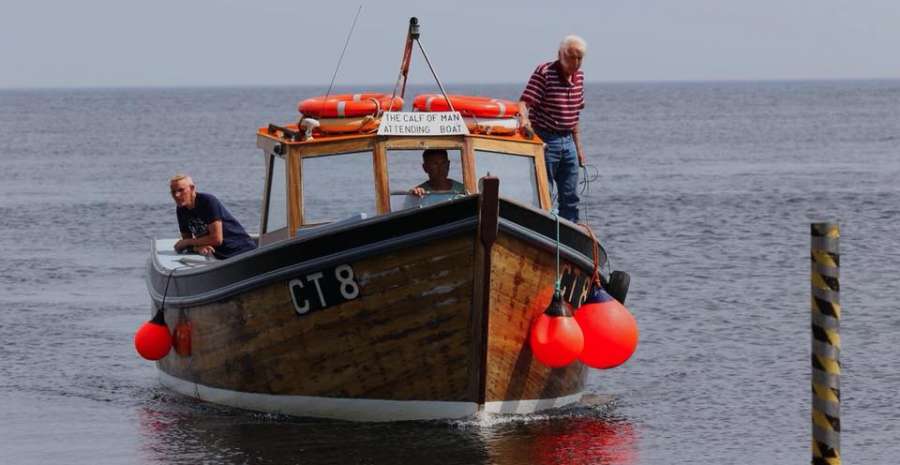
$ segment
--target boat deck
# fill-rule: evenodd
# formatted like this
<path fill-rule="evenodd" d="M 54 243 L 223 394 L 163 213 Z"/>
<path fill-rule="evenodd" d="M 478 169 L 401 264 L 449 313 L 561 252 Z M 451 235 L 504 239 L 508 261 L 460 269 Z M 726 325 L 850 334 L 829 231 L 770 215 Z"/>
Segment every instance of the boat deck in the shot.
<path fill-rule="evenodd" d="M 195 253 L 179 253 L 174 250 L 174 244 L 180 239 L 172 238 L 170 239 L 155 239 L 153 245 L 153 253 L 155 254 L 157 262 L 167 271 L 189 267 L 190 268 L 203 267 L 220 261 L 213 257 L 209 257 Z"/>

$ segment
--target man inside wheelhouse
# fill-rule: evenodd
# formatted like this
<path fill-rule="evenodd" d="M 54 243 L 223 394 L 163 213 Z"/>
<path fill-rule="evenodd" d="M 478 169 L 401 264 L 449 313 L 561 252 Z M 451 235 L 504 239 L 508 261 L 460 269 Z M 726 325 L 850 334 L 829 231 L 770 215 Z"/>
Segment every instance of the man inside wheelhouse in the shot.
<path fill-rule="evenodd" d="M 446 150 L 440 149 L 428 149 L 422 152 L 422 168 L 428 176 L 428 180 L 409 190 L 409 194 L 406 199 L 403 206 L 404 209 L 428 206 L 467 194 L 464 184 L 448 177 L 450 168 L 450 161 Z"/>

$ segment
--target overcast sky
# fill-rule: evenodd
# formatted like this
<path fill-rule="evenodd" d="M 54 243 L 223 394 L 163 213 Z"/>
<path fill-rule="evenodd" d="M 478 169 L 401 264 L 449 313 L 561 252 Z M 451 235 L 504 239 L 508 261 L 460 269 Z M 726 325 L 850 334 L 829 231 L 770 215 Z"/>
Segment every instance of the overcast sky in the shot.
<path fill-rule="evenodd" d="M 409 16 L 417 16 L 422 26 L 422 42 L 443 81 L 448 83 L 523 82 L 538 63 L 554 58 L 559 39 L 570 32 L 584 36 L 590 48 L 583 67 L 589 81 L 900 78 L 900 0 L 604 0 L 559 2 L 524 0 L 369 1 L 365 3 L 337 80 L 338 84 L 377 84 L 395 81 Z M 0 87 L 68 87 L 328 84 L 360 1 L 141 0 L 0 0 Z M 431 82 L 420 54 L 415 56 L 410 82 Z"/>

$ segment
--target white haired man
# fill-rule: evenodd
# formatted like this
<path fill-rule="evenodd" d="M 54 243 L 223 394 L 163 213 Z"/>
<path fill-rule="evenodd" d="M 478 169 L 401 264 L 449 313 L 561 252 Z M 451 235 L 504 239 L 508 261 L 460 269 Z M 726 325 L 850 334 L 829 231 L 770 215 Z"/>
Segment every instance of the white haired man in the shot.
<path fill-rule="evenodd" d="M 182 239 L 174 244 L 175 251 L 192 250 L 199 254 L 225 259 L 256 248 L 256 244 L 249 236 L 241 225 L 214 195 L 197 192 L 193 181 L 190 176 L 179 174 L 170 179 L 170 193 L 177 206 L 176 211 Z"/>
<path fill-rule="evenodd" d="M 560 216 L 577 223 L 579 219 L 577 184 L 579 168 L 586 164 L 579 135 L 579 113 L 584 107 L 584 75 L 580 68 L 586 52 L 586 42 L 578 36 L 570 35 L 564 38 L 559 47 L 557 60 L 539 65 L 530 78 L 520 98 L 520 111 L 523 125 L 531 128 L 546 143 L 545 158 L 550 185 L 556 183 Z"/>

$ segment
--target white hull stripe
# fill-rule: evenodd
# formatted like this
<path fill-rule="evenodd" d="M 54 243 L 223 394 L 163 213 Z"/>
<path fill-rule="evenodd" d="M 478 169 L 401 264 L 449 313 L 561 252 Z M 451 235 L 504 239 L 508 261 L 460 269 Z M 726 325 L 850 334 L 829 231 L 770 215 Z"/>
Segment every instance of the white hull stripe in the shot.
<path fill-rule="evenodd" d="M 573 395 L 550 399 L 542 399 L 511 401 L 497 401 L 487 402 L 484 407 L 484 411 L 488 413 L 515 414 L 528 414 L 547 409 L 563 407 L 563 406 L 578 402 L 582 399 L 583 393 L 578 393 Z"/>
<path fill-rule="evenodd" d="M 291 415 L 358 421 L 394 421 L 462 418 L 475 415 L 478 410 L 478 404 L 473 402 L 430 401 L 404 401 L 369 399 L 355 399 L 289 395 L 277 395 L 241 392 L 207 386 L 180 379 L 159 371 L 159 377 L 162 385 L 181 394 L 201 400 L 243 409 Z M 490 413 L 508 413 L 525 414 L 549 408 L 560 407 L 580 400 L 583 394 L 579 394 L 552 399 L 487 402 L 484 407 L 484 411 Z"/>

